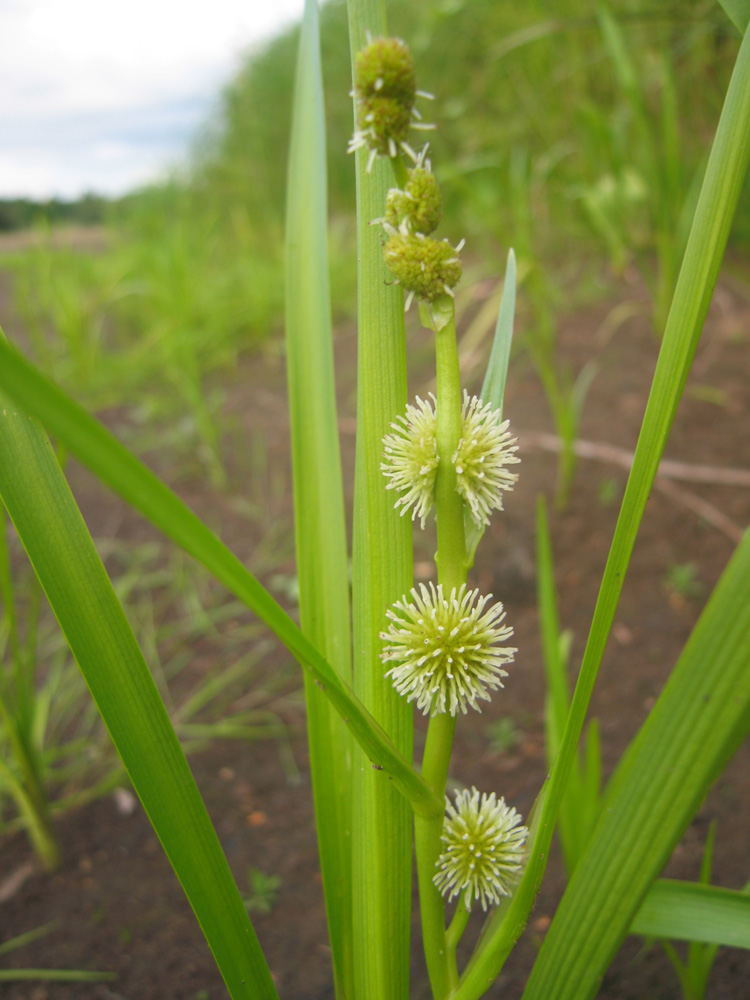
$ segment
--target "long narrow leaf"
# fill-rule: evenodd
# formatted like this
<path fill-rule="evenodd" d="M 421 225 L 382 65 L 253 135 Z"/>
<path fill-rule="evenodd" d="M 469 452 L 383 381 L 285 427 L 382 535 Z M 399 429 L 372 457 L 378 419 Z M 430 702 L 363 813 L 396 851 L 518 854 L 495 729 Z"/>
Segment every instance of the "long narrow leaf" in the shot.
<path fill-rule="evenodd" d="M 750 0 L 719 0 L 727 15 L 741 34 L 745 33 L 750 22 Z"/>
<path fill-rule="evenodd" d="M 95 419 L 37 370 L 0 336 L 0 388 L 15 400 L 22 409 L 34 416 L 85 465 L 99 478 L 149 520 L 168 537 L 205 566 L 216 578 L 258 615 L 320 684 L 336 710 L 345 720 L 356 741 L 408 800 L 415 810 L 430 815 L 445 808 L 397 749 L 380 726 L 272 596 L 200 519 L 156 476 Z"/>
<path fill-rule="evenodd" d="M 487 370 L 480 395 L 483 402 L 490 404 L 502 413 L 513 332 L 516 294 L 516 260 L 512 247 L 508 253 L 502 296 Z M 484 533 L 484 526 L 478 527 L 467 512 L 465 519 L 467 562 L 471 565 L 478 545 Z"/>
<path fill-rule="evenodd" d="M 594 996 L 603 975 L 654 880 L 663 867 L 713 781 L 750 729 L 750 533 L 746 533 L 711 597 L 654 709 L 621 761 L 605 793 L 600 819 L 575 871 L 548 932 L 524 994 L 524 1000 L 586 1000 Z"/>
<path fill-rule="evenodd" d="M 317 0 L 306 0 L 298 56 L 286 202 L 286 336 L 294 486 L 296 546 L 302 630 L 346 682 L 351 683 L 350 627 L 345 517 L 337 424 L 328 270 L 325 132 Z M 305 682 L 309 745 L 320 857 L 337 988 L 340 995 L 353 997 L 351 922 L 351 803 L 350 786 L 351 740 L 348 730 L 308 673 Z"/>
<path fill-rule="evenodd" d="M 384 263 L 379 230 L 370 222 L 383 216 L 387 193 L 394 180 L 389 162 L 380 158 L 367 171 L 368 150 L 359 150 L 355 156 L 357 195 L 358 316 L 357 423 L 352 557 L 353 591 L 354 688 L 358 696 L 388 732 L 398 749 L 410 759 L 412 751 L 412 709 L 384 676 L 379 635 L 384 626 L 386 610 L 412 586 L 411 522 L 397 514 L 380 470 L 383 438 L 396 416 L 405 410 L 407 391 L 402 289 L 393 285 Z M 409 996 L 412 823 L 400 800 L 377 777 L 360 754 L 355 754 L 353 769 L 353 928 L 355 944 L 355 996 L 404 1000 Z M 348 0 L 351 61 L 370 38 L 387 35 L 385 0 Z"/>
<path fill-rule="evenodd" d="M 750 949 L 750 896 L 745 892 L 696 883 L 664 879 L 659 879 L 653 884 L 630 926 L 630 933 L 644 936 L 697 942 Z"/>
<path fill-rule="evenodd" d="M 513 332 L 516 295 L 516 260 L 512 247 L 508 253 L 503 289 L 494 338 L 487 369 L 480 396 L 485 403 L 492 403 L 494 409 L 503 410 L 504 398 Z"/>
<path fill-rule="evenodd" d="M 5 397 L 0 397 L 0 494 L 138 794 L 194 910 L 232 997 L 262 997 L 274 1000 L 277 995 L 269 971 L 225 857 L 157 689 L 94 546 L 46 435 L 36 421 L 17 411 Z"/>

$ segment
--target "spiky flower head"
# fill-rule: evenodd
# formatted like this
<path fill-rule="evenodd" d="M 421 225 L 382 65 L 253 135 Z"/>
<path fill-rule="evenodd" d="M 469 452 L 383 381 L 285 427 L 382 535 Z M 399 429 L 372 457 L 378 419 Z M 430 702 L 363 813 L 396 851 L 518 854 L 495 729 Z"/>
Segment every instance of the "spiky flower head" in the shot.
<path fill-rule="evenodd" d="M 452 461 L 456 469 L 456 489 L 468 507 L 472 517 L 478 526 L 489 524 L 489 515 L 493 509 L 502 509 L 502 491 L 511 489 L 518 478 L 517 474 L 509 472 L 504 466 L 518 463 L 516 440 L 508 430 L 508 421 L 502 421 L 499 411 L 464 392 L 462 411 L 463 422 L 462 435 Z M 399 415 L 391 425 L 392 431 L 384 439 L 384 460 L 379 468 L 390 481 L 385 488 L 396 490 L 400 495 L 394 504 L 404 515 L 411 508 L 413 520 L 419 516 L 422 528 L 434 504 L 435 482 L 439 461 L 436 439 L 436 398 L 430 394 L 432 402 L 416 397 L 416 406 L 407 405 L 405 415 Z"/>
<path fill-rule="evenodd" d="M 410 127 L 432 127 L 420 123 L 415 101 L 418 93 L 414 63 L 408 46 L 398 38 L 373 39 L 357 55 L 355 62 L 354 89 L 357 129 L 349 145 L 349 153 L 366 146 L 371 152 L 368 171 L 376 155 L 396 157 L 402 149 L 414 156 L 407 142 Z"/>
<path fill-rule="evenodd" d="M 420 157 L 419 163 L 407 172 L 408 179 L 403 190 L 396 188 L 389 189 L 387 197 L 385 220 L 392 228 L 400 231 L 404 234 L 417 233 L 428 235 L 438 228 L 442 215 L 442 198 L 437 180 L 430 168 L 429 162 Z"/>
<path fill-rule="evenodd" d="M 423 584 L 411 590 L 412 602 L 405 596 L 386 612 L 390 625 L 380 636 L 385 642 L 382 659 L 396 664 L 386 672 L 398 692 L 417 704 L 424 714 L 466 713 L 469 706 L 479 711 L 478 699 L 490 700 L 488 688 L 494 690 L 503 686 L 500 679 L 508 674 L 501 666 L 513 660 L 516 649 L 497 645 L 513 635 L 512 627 L 502 624 L 505 614 L 499 601 L 484 611 L 492 595 L 480 596 L 478 590 L 469 591 L 463 584 L 457 592 L 454 587 L 447 599 L 441 585 L 430 584 L 429 589 Z"/>
<path fill-rule="evenodd" d="M 509 896 L 518 880 L 524 860 L 524 848 L 528 835 L 528 828 L 520 825 L 521 817 L 514 808 L 507 806 L 503 798 L 496 799 L 495 793 L 480 795 L 476 788 L 456 793 L 455 807 L 446 797 L 447 814 L 441 838 L 444 848 L 437 862 L 438 871 L 434 877 L 434 883 L 443 895 L 448 894 L 448 899 L 463 893 L 467 910 L 471 909 L 471 901 L 479 898 L 484 911 L 491 905 L 497 905 L 503 896 Z"/>
<path fill-rule="evenodd" d="M 493 509 L 502 510 L 502 492 L 513 488 L 518 479 L 518 475 L 507 470 L 506 466 L 519 463 L 516 440 L 508 430 L 509 421 L 502 421 L 500 411 L 464 391 L 462 410 L 463 420 L 463 432 L 452 460 L 456 468 L 457 490 L 469 508 L 472 518 L 479 527 L 489 524 L 489 515 Z"/>
<path fill-rule="evenodd" d="M 436 437 L 435 411 L 432 403 L 417 396 L 415 406 L 407 404 L 405 415 L 399 415 L 391 425 L 393 432 L 385 436 L 383 458 L 380 468 L 390 481 L 385 488 L 397 490 L 401 494 L 395 503 L 396 510 L 400 507 L 402 516 L 411 508 L 413 521 L 418 515 L 423 529 L 426 518 L 434 502 L 435 480 L 438 464 Z"/>
<path fill-rule="evenodd" d="M 391 272 L 408 293 L 407 308 L 415 294 L 422 301 L 431 303 L 443 295 L 453 296 L 453 289 L 460 279 L 462 270 L 458 254 L 463 244 L 455 248 L 446 240 L 437 240 L 419 233 L 403 233 L 388 226 L 389 238 L 384 247 L 385 262 Z"/>

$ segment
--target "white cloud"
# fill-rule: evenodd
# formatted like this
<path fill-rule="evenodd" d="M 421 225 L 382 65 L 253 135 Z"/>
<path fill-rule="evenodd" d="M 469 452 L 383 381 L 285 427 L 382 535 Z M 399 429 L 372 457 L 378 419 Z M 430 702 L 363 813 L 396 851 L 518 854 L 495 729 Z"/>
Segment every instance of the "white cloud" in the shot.
<path fill-rule="evenodd" d="M 142 181 L 143 154 L 137 154 L 139 126 L 142 146 L 150 145 L 154 170 L 164 152 L 149 131 L 159 113 L 163 113 L 164 146 L 175 154 L 206 112 L 210 99 L 238 65 L 241 54 L 253 43 L 301 15 L 304 0 L 213 0 L 209 3 L 186 0 L 131 0 L 125 5 L 92 0 L 4 0 L 0 6 L 0 32 L 3 54 L 0 64 L 0 196 L 38 192 L 48 183 L 47 195 L 75 189 L 76 162 L 83 166 L 95 147 L 131 149 L 134 164 L 131 183 L 126 172 L 120 174 L 124 186 Z M 92 171 L 80 179 L 80 189 L 100 187 Z M 70 137 L 87 133 L 77 154 Z M 125 122 L 131 131 L 124 145 L 121 133 Z M 111 186 L 114 174 L 101 181 Z"/>

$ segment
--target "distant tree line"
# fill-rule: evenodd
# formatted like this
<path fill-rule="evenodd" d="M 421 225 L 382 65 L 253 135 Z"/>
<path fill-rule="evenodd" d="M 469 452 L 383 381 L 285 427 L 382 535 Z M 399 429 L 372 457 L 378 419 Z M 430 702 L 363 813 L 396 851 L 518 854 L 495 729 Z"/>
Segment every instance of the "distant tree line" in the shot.
<path fill-rule="evenodd" d="M 24 229 L 43 224 L 53 226 L 62 224 L 95 225 L 102 223 L 110 203 L 108 199 L 92 193 L 88 193 L 76 200 L 69 201 L 55 198 L 45 201 L 38 201 L 25 198 L 0 199 L 0 232 Z"/>

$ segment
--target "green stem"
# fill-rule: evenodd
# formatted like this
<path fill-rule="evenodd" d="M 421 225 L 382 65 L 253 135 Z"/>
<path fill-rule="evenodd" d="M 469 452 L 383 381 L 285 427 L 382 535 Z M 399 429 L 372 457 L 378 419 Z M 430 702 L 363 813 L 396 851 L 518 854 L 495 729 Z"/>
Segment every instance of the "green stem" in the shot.
<path fill-rule="evenodd" d="M 467 570 L 463 502 L 456 490 L 456 474 L 453 460 L 462 432 L 461 390 L 455 327 L 455 310 L 450 308 L 450 321 L 436 333 L 437 404 L 436 437 L 439 460 L 435 493 L 438 545 L 437 555 L 438 579 L 446 596 L 466 582 Z M 443 815 L 429 818 L 415 817 L 415 840 L 424 950 L 434 1000 L 446 997 L 457 981 L 457 971 L 452 976 L 445 927 L 445 912 L 442 897 L 432 880 L 440 850 Z M 429 724 L 422 771 L 422 775 L 434 793 L 441 798 L 445 795 L 456 718 L 446 713 L 433 715 Z"/>
<path fill-rule="evenodd" d="M 397 187 L 402 190 L 404 189 L 408 181 L 408 176 L 407 169 L 402 157 L 400 155 L 395 157 L 391 157 L 390 161 L 393 171 Z"/>
<path fill-rule="evenodd" d="M 446 935 L 448 955 L 450 982 L 451 990 L 457 987 L 459 981 L 457 964 L 456 951 L 459 942 L 468 924 L 470 915 L 471 889 L 467 888 L 466 893 L 459 897 L 454 915 Z M 465 904 L 468 895 L 469 907 Z"/>
<path fill-rule="evenodd" d="M 46 871 L 53 871 L 58 868 L 61 861 L 61 851 L 43 782 L 40 776 L 33 753 L 0 702 L 3 724 L 10 741 L 21 775 L 20 779 L 0 760 L 0 783 L 7 786 L 16 803 L 21 820 L 39 860 Z"/>
<path fill-rule="evenodd" d="M 20 678 L 22 667 L 20 644 L 10 561 L 10 555 L 7 539 L 7 516 L 4 508 L 0 506 L 0 596 L 4 610 L 4 616 L 8 623 L 11 658 L 14 666 L 14 677 L 17 688 L 21 686 Z M 0 684 L 5 683 L 4 674 L 0 679 Z"/>
<path fill-rule="evenodd" d="M 438 579 L 447 598 L 453 588 L 457 589 L 466 582 L 467 572 L 463 501 L 456 489 L 456 471 L 452 460 L 462 434 L 463 423 L 462 418 L 460 375 L 455 327 L 455 309 L 451 308 L 450 321 L 436 333 L 437 403 L 436 426 L 436 438 L 439 461 L 436 480 L 435 495 L 438 546 L 436 559 L 438 570 Z"/>
<path fill-rule="evenodd" d="M 423 944 L 430 982 L 435 1000 L 446 997 L 452 987 L 450 980 L 445 925 L 445 914 L 442 896 L 433 881 L 440 852 L 443 817 L 442 813 L 438 816 L 426 818 L 415 815 L 415 849 L 418 877 Z M 422 775 L 437 796 L 444 797 L 456 721 L 456 717 L 445 712 L 432 717 L 429 724 L 422 769 Z"/>

